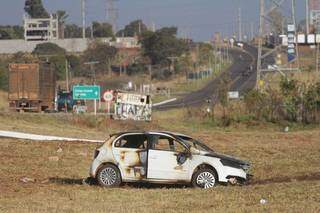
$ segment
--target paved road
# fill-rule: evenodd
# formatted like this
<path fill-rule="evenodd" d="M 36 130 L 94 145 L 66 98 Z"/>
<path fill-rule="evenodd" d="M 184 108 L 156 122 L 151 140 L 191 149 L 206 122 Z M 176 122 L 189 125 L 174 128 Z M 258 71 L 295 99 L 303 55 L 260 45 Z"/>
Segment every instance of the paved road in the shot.
<path fill-rule="evenodd" d="M 247 45 L 245 45 L 243 50 L 237 49 L 233 49 L 229 51 L 230 56 L 232 57 L 234 62 L 228 70 L 231 80 L 231 91 L 239 91 L 242 93 L 255 87 L 256 79 L 256 64 L 257 48 Z M 214 99 L 220 80 L 220 78 L 218 77 L 207 84 L 205 87 L 198 91 L 193 92 L 180 99 L 158 106 L 154 107 L 155 110 L 166 110 L 176 108 L 191 106 L 196 106 L 205 103 L 209 98 L 210 100 Z M 252 71 L 245 74 L 250 66 L 252 66 Z"/>

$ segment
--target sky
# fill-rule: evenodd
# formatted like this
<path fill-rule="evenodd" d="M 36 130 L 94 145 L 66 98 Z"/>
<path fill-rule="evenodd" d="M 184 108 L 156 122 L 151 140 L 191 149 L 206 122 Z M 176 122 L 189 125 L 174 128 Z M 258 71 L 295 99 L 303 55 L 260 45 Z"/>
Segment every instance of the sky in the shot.
<path fill-rule="evenodd" d="M 259 21 L 259 0 L 117 0 L 115 5 L 119 10 L 118 28 L 120 29 L 132 20 L 141 19 L 148 25 L 155 24 L 156 28 L 167 26 L 175 26 L 179 27 L 179 32 L 180 36 L 187 36 L 197 40 L 209 40 L 215 32 L 220 32 L 224 35 L 232 35 L 238 28 L 237 20 L 238 14 L 238 8 L 241 7 L 243 24 L 243 31 L 249 34 L 251 22 L 253 23 L 255 31 L 257 30 Z M 2 5 L 0 8 L 0 25 L 15 24 L 22 24 L 24 0 L 2 0 Z M 53 12 L 57 10 L 65 10 L 69 15 L 67 22 L 72 23 L 81 24 L 81 19 L 80 0 L 43 0 L 44 5 L 48 11 Z M 106 21 L 106 0 L 87 0 L 86 8 L 87 18 L 87 23 L 94 21 Z M 302 19 L 305 14 L 304 0 L 297 0 L 297 20 Z M 289 6 L 284 6 L 284 10 L 289 11 Z"/>

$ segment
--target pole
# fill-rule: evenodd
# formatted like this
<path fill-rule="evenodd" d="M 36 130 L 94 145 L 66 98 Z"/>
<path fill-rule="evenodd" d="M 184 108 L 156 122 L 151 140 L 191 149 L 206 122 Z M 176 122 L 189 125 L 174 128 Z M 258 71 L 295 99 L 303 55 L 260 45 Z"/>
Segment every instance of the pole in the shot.
<path fill-rule="evenodd" d="M 260 0 L 260 24 L 259 28 L 258 51 L 257 71 L 256 85 L 256 89 L 260 89 L 260 85 L 261 75 L 261 69 L 262 61 L 261 63 L 262 57 L 262 42 L 263 36 L 264 18 L 265 14 L 264 13 L 264 0 Z"/>
<path fill-rule="evenodd" d="M 319 70 L 319 54 L 320 48 L 319 50 L 320 47 L 318 42 L 316 49 L 317 47 L 316 54 L 316 71 L 318 74 Z"/>
<path fill-rule="evenodd" d="M 296 17 L 296 0 L 292 0 L 291 3 L 292 1 L 292 18 L 293 24 L 295 27 L 295 37 L 297 38 L 297 32 Z M 298 42 L 296 38 L 295 46 L 296 48 L 297 66 L 300 71 L 300 64 L 299 55 L 299 51 Z"/>
<path fill-rule="evenodd" d="M 306 0 L 306 34 L 308 35 L 310 33 L 310 29 L 309 16 L 309 0 Z"/>
<path fill-rule="evenodd" d="M 94 114 L 96 117 L 97 113 L 97 99 L 95 99 L 94 102 Z"/>
<path fill-rule="evenodd" d="M 91 39 L 95 38 L 94 37 L 93 28 L 93 23 L 91 23 Z"/>
<path fill-rule="evenodd" d="M 85 32 L 86 25 L 85 14 L 85 0 L 81 0 L 81 4 L 82 2 L 81 6 L 82 20 L 82 37 L 84 38 L 86 37 Z"/>
<path fill-rule="evenodd" d="M 251 22 L 251 27 L 250 25 L 251 29 L 251 40 L 255 39 L 254 38 L 254 24 L 255 23 Z"/>
<path fill-rule="evenodd" d="M 66 78 L 66 91 L 69 92 L 69 74 L 68 67 L 69 65 L 67 60 L 65 61 L 66 63 L 65 64 Z"/>
<path fill-rule="evenodd" d="M 239 8 L 238 11 L 238 17 L 239 31 L 239 41 L 242 42 L 242 22 L 241 18 L 242 20 L 241 8 Z"/>

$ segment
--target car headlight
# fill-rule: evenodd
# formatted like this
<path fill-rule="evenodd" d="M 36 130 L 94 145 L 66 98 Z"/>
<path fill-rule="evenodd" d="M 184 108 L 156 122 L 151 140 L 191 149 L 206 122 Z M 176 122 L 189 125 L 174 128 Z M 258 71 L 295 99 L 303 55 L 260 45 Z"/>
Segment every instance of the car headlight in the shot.
<path fill-rule="evenodd" d="M 244 164 L 243 166 L 242 164 L 242 169 L 246 172 L 248 172 L 250 169 L 250 165 L 248 164 Z"/>

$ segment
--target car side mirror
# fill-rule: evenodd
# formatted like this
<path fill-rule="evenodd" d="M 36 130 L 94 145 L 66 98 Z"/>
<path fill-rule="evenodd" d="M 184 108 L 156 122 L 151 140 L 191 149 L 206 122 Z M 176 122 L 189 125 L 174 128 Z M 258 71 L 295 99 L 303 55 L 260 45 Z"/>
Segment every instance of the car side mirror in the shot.
<path fill-rule="evenodd" d="M 180 153 L 179 153 L 175 156 L 177 156 L 177 161 L 178 165 L 180 165 L 184 164 L 191 155 L 189 152 L 182 152 Z"/>

